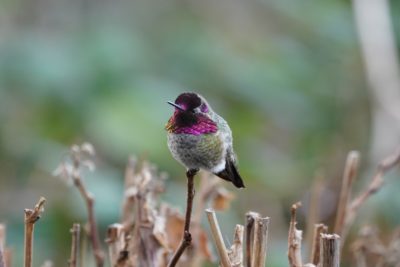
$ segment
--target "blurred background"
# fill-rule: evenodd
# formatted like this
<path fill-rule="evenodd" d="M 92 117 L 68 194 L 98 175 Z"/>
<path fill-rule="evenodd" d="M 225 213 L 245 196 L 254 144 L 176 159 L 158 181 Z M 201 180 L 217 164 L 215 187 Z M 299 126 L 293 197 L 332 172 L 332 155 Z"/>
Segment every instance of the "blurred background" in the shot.
<path fill-rule="evenodd" d="M 325 182 L 321 220 L 331 225 L 347 152 L 358 149 L 362 156 L 361 171 L 355 186 L 356 192 L 368 182 L 380 160 L 398 148 L 400 137 L 400 94 L 398 65 L 400 36 L 400 2 L 393 0 L 377 9 L 375 0 L 364 1 L 364 6 L 350 1 L 281 0 L 221 1 L 170 0 L 166 1 L 92 0 L 2 0 L 0 4 L 0 221 L 7 224 L 8 244 L 13 248 L 15 266 L 22 266 L 23 226 L 23 208 L 32 208 L 41 194 L 47 198 L 46 212 L 36 229 L 34 266 L 38 266 L 46 259 L 52 259 L 57 266 L 63 266 L 69 256 L 70 228 L 73 222 L 84 222 L 86 217 L 84 203 L 75 190 L 51 175 L 70 145 L 87 141 L 93 144 L 97 151 L 96 170 L 87 174 L 85 181 L 96 196 L 96 210 L 102 239 L 107 225 L 118 220 L 122 198 L 124 168 L 129 155 L 147 159 L 169 174 L 165 200 L 184 210 L 185 186 L 184 169 L 171 157 L 166 145 L 165 123 L 173 111 L 166 101 L 175 99 L 183 91 L 196 91 L 205 97 L 217 112 L 228 121 L 232 129 L 241 172 L 247 188 L 238 192 L 232 185 L 225 185 L 236 194 L 232 209 L 219 215 L 223 231 L 230 240 L 234 224 L 243 222 L 245 211 L 254 210 L 271 217 L 268 266 L 287 266 L 286 247 L 290 205 L 300 199 L 304 204 L 299 215 L 299 228 L 305 229 L 309 191 L 317 172 Z M 388 175 L 384 188 L 363 207 L 353 229 L 356 234 L 359 225 L 376 223 L 386 237 L 400 222 L 400 200 L 400 182 L 398 169 Z M 343 266 L 352 266 L 352 256 L 346 252 Z"/>

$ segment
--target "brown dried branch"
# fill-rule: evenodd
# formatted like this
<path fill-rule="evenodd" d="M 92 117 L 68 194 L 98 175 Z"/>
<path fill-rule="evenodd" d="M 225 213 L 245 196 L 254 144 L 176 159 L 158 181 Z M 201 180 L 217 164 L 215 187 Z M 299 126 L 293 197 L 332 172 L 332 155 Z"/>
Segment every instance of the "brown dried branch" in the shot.
<path fill-rule="evenodd" d="M 231 263 L 232 267 L 243 267 L 243 246 L 244 230 L 244 226 L 242 225 L 237 224 L 235 228 L 234 236 L 233 239 L 233 243 L 231 247 L 228 251 L 228 256 Z"/>
<path fill-rule="evenodd" d="M 107 237 L 106 242 L 108 243 L 109 251 L 109 256 L 110 262 L 112 267 L 118 266 L 118 263 L 123 260 L 125 254 L 126 256 L 127 252 L 125 249 L 125 239 L 124 228 L 122 224 L 121 224 L 116 223 L 109 226 L 107 232 Z"/>
<path fill-rule="evenodd" d="M 71 245 L 71 253 L 70 258 L 68 262 L 70 267 L 74 267 L 78 266 L 78 262 L 80 247 L 80 224 L 74 223 L 72 228 L 70 230 L 72 238 Z"/>
<path fill-rule="evenodd" d="M 388 171 L 400 163 L 400 148 L 394 153 L 386 158 L 378 165 L 377 170 L 370 183 L 366 189 L 361 193 L 360 193 L 358 197 L 354 199 L 348 207 L 346 212 L 346 216 L 342 233 L 342 240 L 343 238 L 342 245 L 346 237 L 349 229 L 354 221 L 360 207 L 365 203 L 368 198 L 379 190 L 382 186 L 384 181 L 383 177 L 386 173 Z"/>
<path fill-rule="evenodd" d="M 93 194 L 88 191 L 83 183 L 80 172 L 80 166 L 93 166 L 93 163 L 89 160 L 85 159 L 86 155 L 93 156 L 94 154 L 94 150 L 92 146 L 88 143 L 84 143 L 80 147 L 75 145 L 71 147 L 70 155 L 73 163 L 73 170 L 71 176 L 73 183 L 80 193 L 85 202 L 88 214 L 88 220 L 89 226 L 88 233 L 91 243 L 93 250 L 93 252 L 97 267 L 102 267 L 104 263 L 104 253 L 101 247 L 99 236 L 98 237 L 97 222 L 94 213 L 94 198 Z"/>
<path fill-rule="evenodd" d="M 331 234 L 321 234 L 321 240 L 320 238 L 321 246 L 320 244 L 321 250 L 321 259 L 320 266 L 323 267 L 339 267 L 340 265 L 340 238 L 338 235 L 334 234 L 330 235 Z"/>
<path fill-rule="evenodd" d="M 261 218 L 261 216 L 257 216 L 255 219 L 254 224 L 254 235 L 252 255 L 252 267 L 263 267 L 265 266 L 267 247 L 268 230 L 269 222 L 269 217 Z"/>
<path fill-rule="evenodd" d="M 261 216 L 257 213 L 251 211 L 246 213 L 246 231 L 245 235 L 246 255 L 246 262 L 245 262 L 247 267 L 251 267 L 252 265 L 252 255 L 254 239 L 254 231 L 256 218 L 260 217 Z"/>
<path fill-rule="evenodd" d="M 334 229 L 334 232 L 341 236 L 342 236 L 342 231 L 344 226 L 348 204 L 351 197 L 352 184 L 356 177 L 358 172 L 360 155 L 358 151 L 350 151 L 347 157 L 342 182 L 339 201 L 337 211 Z"/>
<path fill-rule="evenodd" d="M 168 265 L 169 267 L 173 267 L 178 263 L 179 259 L 187 247 L 191 245 L 192 238 L 189 229 L 190 231 L 190 224 L 192 212 L 193 200 L 195 191 L 194 190 L 194 177 L 198 171 L 199 170 L 192 169 L 188 170 L 186 174 L 187 178 L 187 200 L 185 220 L 184 231 L 182 240 L 180 245 L 178 249 L 173 256 L 169 264 Z"/>
<path fill-rule="evenodd" d="M 76 186 L 85 202 L 87 208 L 88 214 L 88 218 L 89 226 L 88 233 L 91 243 L 97 267 L 102 267 L 104 263 L 104 253 L 101 248 L 100 240 L 98 235 L 97 224 L 96 219 L 94 213 L 94 198 L 93 194 L 88 191 L 84 185 L 80 176 L 78 172 L 73 177 L 73 181 L 75 186 Z"/>
<path fill-rule="evenodd" d="M 291 208 L 291 219 L 289 228 L 288 239 L 288 255 L 289 265 L 292 267 L 302 267 L 301 248 L 302 235 L 302 231 L 297 229 L 296 226 L 297 223 L 296 218 L 296 213 L 297 209 L 301 206 L 301 202 L 296 202 L 298 203 L 293 204 Z"/>
<path fill-rule="evenodd" d="M 46 201 L 45 197 L 40 197 L 39 202 L 35 205 L 34 209 L 25 209 L 24 211 L 25 215 L 24 219 L 25 223 L 25 228 L 24 261 L 24 266 L 27 267 L 31 267 L 32 265 L 33 242 L 33 240 L 34 224 L 39 220 L 42 213 L 44 209 L 44 205 Z"/>
<path fill-rule="evenodd" d="M 328 228 L 326 225 L 322 224 L 315 224 L 314 227 L 313 236 L 313 240 L 311 248 L 311 257 L 310 262 L 315 265 L 318 265 L 320 261 L 320 237 L 322 233 L 327 233 Z"/>
<path fill-rule="evenodd" d="M 89 237 L 97 267 L 102 267 L 104 263 L 104 253 L 101 246 L 98 234 L 96 219 L 94 213 L 94 196 L 86 188 L 81 177 L 81 168 L 85 167 L 90 170 L 94 170 L 94 164 L 92 160 L 95 154 L 93 146 L 89 143 L 84 143 L 80 146 L 76 145 L 72 146 L 68 155 L 69 157 L 64 160 L 54 172 L 55 175 L 73 182 L 72 183 L 78 190 L 85 202 L 88 214 L 88 226 L 87 233 Z"/>
<path fill-rule="evenodd" d="M 206 209 L 206 212 L 209 223 L 210 224 L 211 234 L 213 237 L 216 247 L 220 260 L 221 266 L 224 267 L 231 267 L 231 264 L 229 259 L 227 250 L 223 240 L 219 225 L 214 211 L 210 209 Z"/>
<path fill-rule="evenodd" d="M 199 267 L 204 265 L 203 263 L 205 259 L 209 261 L 213 261 L 213 256 L 211 252 L 210 244 L 208 241 L 208 236 L 204 229 L 201 226 L 201 222 L 206 206 L 210 205 L 218 210 L 222 210 L 228 207 L 232 198 L 232 194 L 229 192 L 225 195 L 226 189 L 222 186 L 221 179 L 207 172 L 200 172 L 199 183 L 199 189 L 196 193 L 196 198 L 194 201 L 194 210 L 191 225 L 192 229 L 191 231 L 193 239 L 192 245 L 188 250 L 186 264 L 192 267 Z"/>

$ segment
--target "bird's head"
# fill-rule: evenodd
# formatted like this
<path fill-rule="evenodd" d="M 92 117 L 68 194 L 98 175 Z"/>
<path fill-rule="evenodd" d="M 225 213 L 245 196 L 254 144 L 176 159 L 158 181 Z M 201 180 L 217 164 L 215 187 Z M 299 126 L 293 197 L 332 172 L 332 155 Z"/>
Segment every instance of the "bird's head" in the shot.
<path fill-rule="evenodd" d="M 206 127 L 204 131 L 211 132 L 216 131 L 216 123 L 212 121 L 211 116 L 210 117 L 212 111 L 210 107 L 204 98 L 198 94 L 191 92 L 186 92 L 181 94 L 176 98 L 174 102 L 168 101 L 167 103 L 173 106 L 175 110 L 166 127 L 168 131 L 176 131 L 183 128 L 193 128 Z"/>
<path fill-rule="evenodd" d="M 179 112 L 183 112 L 194 114 L 206 114 L 210 112 L 210 109 L 207 102 L 206 101 L 203 97 L 195 93 L 191 92 L 187 92 L 179 95 L 174 102 L 168 101 L 167 103 L 175 107 L 175 111 Z"/>

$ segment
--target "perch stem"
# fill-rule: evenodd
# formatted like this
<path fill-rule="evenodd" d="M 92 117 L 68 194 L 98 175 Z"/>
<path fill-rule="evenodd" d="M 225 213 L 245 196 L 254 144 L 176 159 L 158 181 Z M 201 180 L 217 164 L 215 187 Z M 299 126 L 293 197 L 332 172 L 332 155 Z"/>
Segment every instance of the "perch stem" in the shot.
<path fill-rule="evenodd" d="M 194 177 L 198 171 L 197 169 L 191 169 L 186 172 L 187 180 L 187 201 L 185 221 L 184 228 L 183 237 L 179 247 L 173 256 L 169 264 L 168 263 L 168 267 L 174 267 L 177 263 L 185 250 L 185 249 L 191 245 L 192 238 L 189 229 L 190 231 L 190 225 L 192 210 L 194 194 L 195 194 L 194 187 Z"/>

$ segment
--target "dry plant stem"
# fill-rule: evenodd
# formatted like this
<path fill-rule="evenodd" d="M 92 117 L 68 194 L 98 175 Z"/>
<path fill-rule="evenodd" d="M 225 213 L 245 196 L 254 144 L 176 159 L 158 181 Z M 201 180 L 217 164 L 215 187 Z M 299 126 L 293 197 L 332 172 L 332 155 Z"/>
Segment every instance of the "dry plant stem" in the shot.
<path fill-rule="evenodd" d="M 250 212 L 246 213 L 246 231 L 245 235 L 246 255 L 246 267 L 251 267 L 252 261 L 252 248 L 254 237 L 254 227 L 256 218 L 260 217 L 261 216 L 257 213 L 253 212 Z"/>
<path fill-rule="evenodd" d="M 298 230 L 297 231 L 296 224 L 297 224 L 296 219 L 296 214 L 297 208 L 301 206 L 301 202 L 296 202 L 298 203 L 293 204 L 291 208 L 291 219 L 289 228 L 288 241 L 288 255 L 289 265 L 292 267 L 302 267 L 301 249 L 302 231 Z"/>
<path fill-rule="evenodd" d="M 252 267 L 263 267 L 265 266 L 267 247 L 268 230 L 269 222 L 269 217 L 262 218 L 259 216 L 255 219 L 254 226 L 254 235 L 252 255 Z"/>
<path fill-rule="evenodd" d="M 109 255 L 111 266 L 117 266 L 121 256 L 122 255 L 124 254 L 125 242 L 124 228 L 122 224 L 115 223 L 115 224 L 110 225 L 108 228 L 107 234 L 107 238 L 106 242 L 108 243 L 109 249 Z"/>
<path fill-rule="evenodd" d="M 318 264 L 320 260 L 320 237 L 321 233 L 327 233 L 328 228 L 326 225 L 322 224 L 316 224 L 314 225 L 313 234 L 313 238 L 311 248 L 311 253 L 310 262 L 315 265 L 319 265 Z"/>
<path fill-rule="evenodd" d="M 34 209 L 25 209 L 24 211 L 25 215 L 24 218 L 25 224 L 25 228 L 24 261 L 24 266 L 27 267 L 31 267 L 32 265 L 33 242 L 33 238 L 34 226 L 35 222 L 40 219 L 40 216 L 43 211 L 43 207 L 46 201 L 45 197 L 41 197 L 38 202 L 35 206 Z"/>
<path fill-rule="evenodd" d="M 359 163 L 360 155 L 358 151 L 352 151 L 348 154 L 347 158 L 344 171 L 338 206 L 334 228 L 334 232 L 341 236 L 346 217 L 346 213 L 351 194 L 352 185 L 354 180 L 357 175 L 359 167 Z"/>
<path fill-rule="evenodd" d="M 232 267 L 243 267 L 243 246 L 244 230 L 244 226 L 242 225 L 237 224 L 235 228 L 233 243 L 229 251 L 228 250 L 228 254 Z"/>
<path fill-rule="evenodd" d="M 321 240 L 320 238 L 321 246 L 320 244 L 321 250 L 321 259 L 320 266 L 323 267 L 339 267 L 340 265 L 340 238 L 338 235 L 334 234 L 330 235 L 331 234 L 321 234 Z"/>
<path fill-rule="evenodd" d="M 320 235 L 323 233 L 327 233 L 328 228 L 326 225 L 322 224 L 315 224 L 314 227 L 313 236 L 313 240 L 311 248 L 311 257 L 310 262 L 315 265 L 318 265 L 320 261 Z"/>
<path fill-rule="evenodd" d="M 70 267 L 76 267 L 78 266 L 78 262 L 80 242 L 80 224 L 75 223 L 70 231 L 72 236 L 71 249 L 71 255 L 68 263 Z"/>
<path fill-rule="evenodd" d="M 210 225 L 211 233 L 213 237 L 220 260 L 221 266 L 224 267 L 231 267 L 231 265 L 225 245 L 222 236 L 218 222 L 214 211 L 210 209 L 206 209 L 206 212 L 208 220 Z"/>
<path fill-rule="evenodd" d="M 400 163 L 400 148 L 395 153 L 383 160 L 378 166 L 376 173 L 372 179 L 366 190 L 361 193 L 358 197 L 353 200 L 347 209 L 346 214 L 344 225 L 342 232 L 342 245 L 346 237 L 347 233 L 353 222 L 358 211 L 361 206 L 370 196 L 378 191 L 382 186 L 384 181 L 383 178 L 384 174 L 395 166 Z"/>
<path fill-rule="evenodd" d="M 191 169 L 186 172 L 187 180 L 187 202 L 185 220 L 183 236 L 181 243 L 168 265 L 168 267 L 172 267 L 176 265 L 179 260 L 179 259 L 187 247 L 191 245 L 192 238 L 189 229 L 190 231 L 190 225 L 192 210 L 194 194 L 194 177 L 198 171 L 197 169 Z"/>
<path fill-rule="evenodd" d="M 89 192 L 87 190 L 82 182 L 81 177 L 76 172 L 73 178 L 74 184 L 78 189 L 86 204 L 88 212 L 89 230 L 89 236 L 93 250 L 94 255 L 97 267 L 102 267 L 104 263 L 104 254 L 101 248 L 100 242 L 97 230 L 97 225 L 94 213 L 94 199 L 93 195 Z"/>

